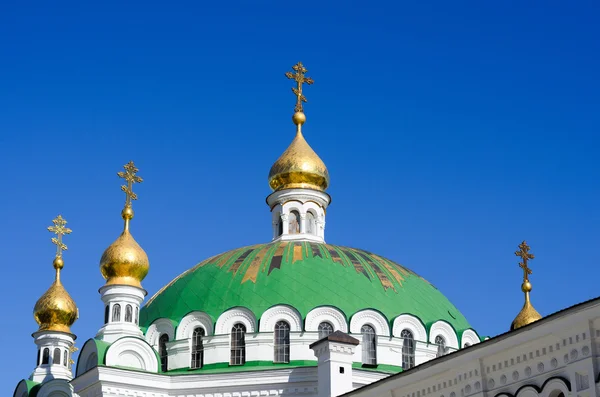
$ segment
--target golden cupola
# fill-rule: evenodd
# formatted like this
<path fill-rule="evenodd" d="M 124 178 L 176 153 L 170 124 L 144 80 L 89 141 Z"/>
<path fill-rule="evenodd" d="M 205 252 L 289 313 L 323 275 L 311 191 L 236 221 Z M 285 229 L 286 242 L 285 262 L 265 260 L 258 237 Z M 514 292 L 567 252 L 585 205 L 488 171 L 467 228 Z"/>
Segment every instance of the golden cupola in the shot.
<path fill-rule="evenodd" d="M 125 285 L 142 288 L 141 283 L 149 271 L 149 262 L 147 254 L 135 240 L 130 232 L 130 221 L 134 218 L 134 213 L 132 207 L 132 200 L 136 200 L 137 196 L 132 189 L 134 183 L 141 183 L 143 179 L 135 174 L 139 171 L 131 160 L 129 163 L 124 166 L 125 172 L 118 172 L 118 176 L 126 180 L 127 185 L 123 185 L 121 189 L 126 195 L 126 202 L 121 214 L 124 221 L 124 229 L 120 236 L 104 251 L 100 261 L 100 269 L 103 276 L 106 280 L 106 285 Z"/>
<path fill-rule="evenodd" d="M 300 62 L 292 67 L 295 73 L 287 72 L 287 77 L 296 81 L 297 86 L 291 89 L 297 97 L 295 112 L 292 118 L 297 130 L 296 136 L 288 148 L 272 166 L 269 175 L 269 185 L 275 191 L 286 189 L 311 189 L 324 192 L 329 186 L 329 173 L 324 163 L 305 140 L 301 129 L 306 120 L 303 110 L 302 102 L 308 102 L 302 93 L 302 85 L 305 83 L 311 85 L 314 81 L 310 78 L 305 76 L 307 70 Z"/>
<path fill-rule="evenodd" d="M 513 330 L 517 329 L 543 318 L 535 309 L 530 302 L 530 293 L 532 289 L 532 286 L 529 280 L 529 275 L 531 275 L 532 271 L 528 266 L 528 261 L 534 259 L 534 255 L 529 252 L 530 248 L 524 240 L 519 246 L 519 250 L 515 252 L 515 255 L 521 257 L 523 261 L 518 264 L 523 270 L 524 274 L 521 289 L 525 295 L 525 301 L 521 310 L 512 323 L 510 329 Z"/>
<path fill-rule="evenodd" d="M 71 333 L 70 328 L 78 317 L 78 309 L 75 303 L 62 284 L 60 278 L 60 273 L 64 266 L 64 262 L 62 258 L 62 251 L 68 248 L 62 241 L 62 236 L 71 233 L 71 229 L 66 227 L 66 220 L 60 215 L 53 220 L 53 226 L 48 227 L 49 231 L 55 233 L 57 237 L 53 237 L 52 241 L 57 247 L 57 252 L 53 262 L 53 266 L 56 272 L 55 280 L 51 286 L 39 299 L 35 305 L 33 314 L 35 319 L 39 326 L 39 331 L 56 331 L 60 332 Z"/>

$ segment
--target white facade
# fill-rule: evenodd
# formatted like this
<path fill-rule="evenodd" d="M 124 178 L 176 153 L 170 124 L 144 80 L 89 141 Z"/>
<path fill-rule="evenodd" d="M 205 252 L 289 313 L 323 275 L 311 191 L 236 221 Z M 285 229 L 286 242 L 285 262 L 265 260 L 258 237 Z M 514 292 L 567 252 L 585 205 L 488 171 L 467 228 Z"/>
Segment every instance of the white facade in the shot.
<path fill-rule="evenodd" d="M 555 314 L 524 327 L 488 340 L 484 343 L 454 353 L 366 387 L 354 391 L 347 396 L 355 397 L 544 397 L 597 397 L 600 392 L 599 380 L 600 370 L 600 299 L 595 299 Z"/>
<path fill-rule="evenodd" d="M 352 366 L 361 347 L 322 342 L 316 343 L 310 353 L 319 357 L 318 365 L 289 368 L 232 372 L 160 374 L 155 350 L 142 338 L 126 337 L 112 344 L 106 353 L 106 363 L 100 366 L 93 364 L 98 358 L 87 342 L 80 356 L 77 375 L 72 381 L 54 380 L 43 384 L 37 396 L 68 396 L 95 397 L 99 396 L 248 397 L 294 395 L 322 397 L 337 396 L 345 391 L 343 375 L 351 374 L 351 397 L 563 397 L 597 397 L 600 392 L 598 381 L 600 370 L 600 299 L 595 299 L 555 314 L 530 325 L 422 364 L 410 370 L 388 377 L 386 374 Z M 259 354 L 264 347 L 272 356 L 272 333 L 256 333 L 251 337 L 253 347 L 247 350 Z M 193 314 L 182 329 L 179 341 L 185 341 L 190 324 L 202 324 L 203 315 Z M 178 346 L 181 342 L 175 342 L 169 346 L 174 351 L 173 362 L 180 353 Z M 22 397 L 26 386 L 22 382 L 15 392 L 15 396 Z M 222 336 L 214 335 L 210 340 L 227 345 Z M 305 346 L 299 337 L 291 345 Z M 392 350 L 392 346 L 386 343 L 382 350 Z M 345 366 L 344 374 L 340 374 L 339 366 Z M 325 373 L 331 382 L 323 381 Z M 87 367 L 83 364 L 85 360 L 92 364 Z M 142 368 L 135 369 L 139 362 Z"/>

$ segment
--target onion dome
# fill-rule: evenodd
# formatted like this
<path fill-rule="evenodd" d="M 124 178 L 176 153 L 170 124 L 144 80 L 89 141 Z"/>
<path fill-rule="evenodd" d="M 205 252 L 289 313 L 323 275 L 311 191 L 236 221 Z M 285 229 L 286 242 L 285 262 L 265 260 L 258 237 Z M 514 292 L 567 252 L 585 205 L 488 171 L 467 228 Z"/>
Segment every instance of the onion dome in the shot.
<path fill-rule="evenodd" d="M 297 100 L 294 114 L 292 119 L 297 128 L 296 136 L 289 147 L 273 165 L 269 174 L 269 185 L 274 191 L 299 188 L 325 191 L 329 185 L 329 176 L 328 171 L 324 163 L 304 139 L 301 129 L 306 120 L 302 104 L 307 101 L 302 92 L 303 84 L 313 85 L 314 81 L 309 77 L 304 77 L 307 70 L 300 62 L 292 67 L 295 73 L 287 72 L 287 77 L 296 81 L 298 87 L 292 88 Z"/>
<path fill-rule="evenodd" d="M 528 265 L 528 261 L 534 259 L 534 255 L 529 252 L 530 248 L 524 240 L 519 246 L 520 250 L 515 252 L 515 255 L 522 258 L 522 262 L 518 265 L 523 269 L 524 273 L 523 283 L 521 289 L 525 295 L 525 302 L 522 309 L 512 323 L 510 329 L 514 330 L 534 322 L 542 318 L 542 316 L 535 310 L 530 301 L 530 293 L 532 289 L 532 286 L 529 280 L 529 276 L 532 272 Z"/>
<path fill-rule="evenodd" d="M 134 216 L 131 201 L 137 199 L 137 195 L 132 190 L 133 183 L 141 183 L 143 179 L 136 175 L 138 170 L 132 161 L 124 166 L 126 172 L 119 172 L 118 176 L 123 178 L 127 181 L 127 185 L 122 186 L 122 190 L 126 193 L 126 203 L 121 215 L 124 220 L 124 230 L 120 236 L 104 251 L 100 261 L 100 269 L 103 277 L 107 280 L 106 285 L 127 285 L 141 288 L 141 282 L 145 277 L 149 270 L 149 262 L 147 254 L 135 240 L 129 230 L 130 221 Z"/>
<path fill-rule="evenodd" d="M 39 326 L 39 331 L 56 331 L 70 333 L 70 328 L 78 317 L 78 309 L 74 301 L 63 286 L 60 279 L 60 274 L 61 270 L 64 266 L 64 262 L 62 258 L 62 251 L 68 248 L 62 241 L 62 236 L 71 233 L 71 229 L 65 227 L 67 222 L 60 216 L 53 220 L 54 226 L 49 227 L 48 230 L 55 233 L 58 237 L 52 238 L 52 242 L 57 245 L 57 253 L 52 265 L 56 271 L 55 280 L 51 286 L 39 299 L 36 303 L 33 312 L 35 320 Z"/>
<path fill-rule="evenodd" d="M 297 131 L 296 136 L 288 148 L 273 165 L 269 174 L 269 185 L 275 191 L 285 189 L 303 188 L 321 191 L 325 191 L 329 185 L 329 173 L 324 163 L 309 145 L 306 141 L 301 131 L 301 126 L 306 120 L 304 113 L 298 112 L 293 115 L 293 120 L 297 127 Z"/>

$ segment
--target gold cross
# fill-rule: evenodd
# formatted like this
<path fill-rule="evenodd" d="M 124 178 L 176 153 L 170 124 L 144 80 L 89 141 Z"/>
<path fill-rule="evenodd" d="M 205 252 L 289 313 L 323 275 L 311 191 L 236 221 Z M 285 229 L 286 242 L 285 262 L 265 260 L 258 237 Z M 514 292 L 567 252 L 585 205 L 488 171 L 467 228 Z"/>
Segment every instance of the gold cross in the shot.
<path fill-rule="evenodd" d="M 524 282 L 529 281 L 528 276 L 532 274 L 532 270 L 528 266 L 528 260 L 532 260 L 536 257 L 529 252 L 530 248 L 524 240 L 519 246 L 519 250 L 515 252 L 515 255 L 522 258 L 522 262 L 519 262 L 519 266 L 523 269 L 524 273 Z"/>
<path fill-rule="evenodd" d="M 131 207 L 131 200 L 137 200 L 137 195 L 133 192 L 132 188 L 134 183 L 139 183 L 144 182 L 142 178 L 135 174 L 139 171 L 134 164 L 132 160 L 128 164 L 124 165 L 125 171 L 118 172 L 117 175 L 121 178 L 125 179 L 128 185 L 122 185 L 121 189 L 126 195 L 126 207 Z"/>
<path fill-rule="evenodd" d="M 62 241 L 62 236 L 69 234 L 73 231 L 69 228 L 65 227 L 67 222 L 60 214 L 52 221 L 54 226 L 49 226 L 47 229 L 57 235 L 57 237 L 54 237 L 50 240 L 57 246 L 57 250 L 56 257 L 58 258 L 62 257 L 62 251 L 67 250 L 67 246 Z"/>
<path fill-rule="evenodd" d="M 73 353 L 79 350 L 77 347 L 73 346 L 72 345 L 69 349 L 69 350 L 71 354 L 69 357 L 69 364 L 71 365 L 75 363 L 71 356 L 72 354 Z"/>
<path fill-rule="evenodd" d="M 305 77 L 306 69 L 301 62 L 299 62 L 291 68 L 297 73 L 287 72 L 285 74 L 288 79 L 294 79 L 297 83 L 297 87 L 292 87 L 292 90 L 297 97 L 297 102 L 295 108 L 295 112 L 303 112 L 302 102 L 307 102 L 306 97 L 302 93 L 302 84 L 305 83 L 309 85 L 313 84 L 314 80 L 309 77 Z"/>

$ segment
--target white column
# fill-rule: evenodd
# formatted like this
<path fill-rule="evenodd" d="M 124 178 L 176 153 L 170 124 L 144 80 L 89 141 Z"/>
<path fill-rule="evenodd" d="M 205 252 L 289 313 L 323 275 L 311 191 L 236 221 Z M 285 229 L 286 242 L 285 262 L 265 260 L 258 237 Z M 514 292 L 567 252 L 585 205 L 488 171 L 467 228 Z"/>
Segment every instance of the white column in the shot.
<path fill-rule="evenodd" d="M 138 325 L 140 306 L 144 299 L 146 292 L 144 289 L 136 287 L 124 285 L 105 285 L 99 291 L 104 305 L 109 307 L 109 311 L 108 320 L 97 333 L 96 338 L 108 342 L 113 342 L 122 337 L 127 336 L 133 336 L 143 338 L 143 334 Z M 113 318 L 114 306 L 118 304 L 120 308 L 119 320 Z M 127 306 L 131 306 L 131 321 L 126 321 L 126 316 Z"/>
<path fill-rule="evenodd" d="M 282 235 L 288 235 L 289 233 L 289 227 L 288 218 L 288 214 L 282 214 L 281 217 L 281 222 L 283 222 L 283 229 L 282 227 L 283 232 Z"/>
<path fill-rule="evenodd" d="M 340 331 L 336 331 L 328 336 L 314 343 L 309 346 L 313 351 L 318 360 L 318 397 L 337 397 L 352 390 L 352 367 L 353 357 L 356 347 L 359 343 L 358 340 Z"/>
<path fill-rule="evenodd" d="M 306 232 L 306 217 L 307 219 L 306 213 L 300 215 L 300 232 L 301 234 L 305 234 Z"/>
<path fill-rule="evenodd" d="M 69 381 L 72 379 L 71 364 L 70 366 L 71 353 L 70 349 L 73 347 L 75 336 L 69 333 L 53 331 L 39 331 L 33 334 L 35 344 L 36 344 L 40 353 L 36 368 L 30 376 L 30 380 L 41 383 L 54 379 L 63 379 Z M 43 364 L 44 354 L 44 349 L 48 349 L 48 359 L 47 363 Z M 58 360 L 54 361 L 54 355 L 56 348 L 60 352 L 57 355 Z M 65 358 L 65 351 L 66 353 L 66 361 Z"/>

